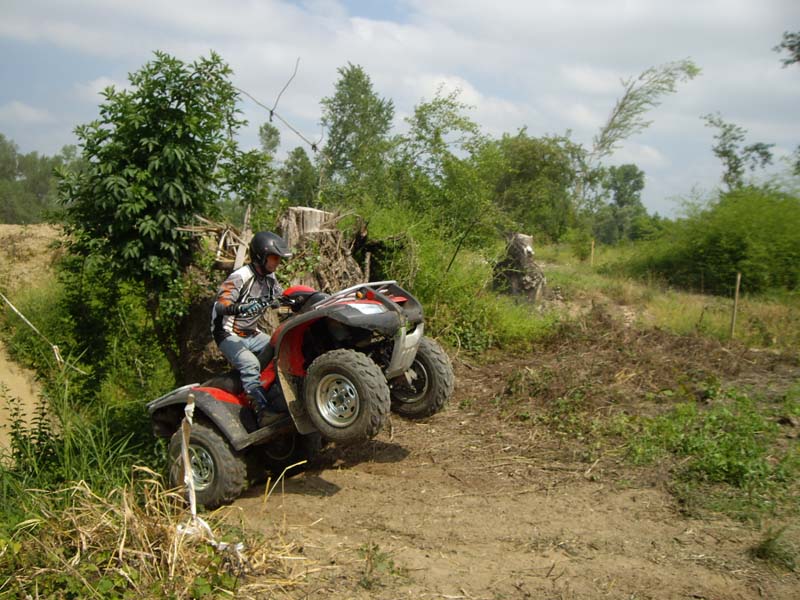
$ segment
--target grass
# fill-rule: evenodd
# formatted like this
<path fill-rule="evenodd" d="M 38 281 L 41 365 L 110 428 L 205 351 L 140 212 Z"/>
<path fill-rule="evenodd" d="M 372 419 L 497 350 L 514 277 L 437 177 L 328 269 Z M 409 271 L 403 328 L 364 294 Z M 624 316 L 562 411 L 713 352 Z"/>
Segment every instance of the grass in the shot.
<path fill-rule="evenodd" d="M 103 495 L 97 494 L 83 481 L 55 491 L 29 490 L 32 517 L 0 537 L 0 574 L 4 582 L 0 588 L 0 597 L 107 598 L 266 597 L 302 584 L 304 575 L 293 572 L 291 565 L 295 548 L 280 541 L 238 537 L 242 533 L 211 516 L 211 530 L 222 530 L 222 540 L 243 542 L 243 551 L 237 551 L 235 544 L 215 547 L 206 536 L 190 536 L 181 532 L 189 524 L 180 496 L 164 490 L 158 476 L 150 470 L 136 468 L 128 485 Z"/>
<path fill-rule="evenodd" d="M 778 416 L 788 410 L 797 410 L 796 402 L 788 400 L 786 406 L 773 407 L 730 389 L 712 397 L 708 406 L 690 402 L 679 403 L 660 415 L 654 417 L 616 418 L 613 428 L 624 437 L 627 457 L 636 464 L 650 465 L 658 461 L 671 465 L 672 490 L 689 509 L 709 509 L 723 512 L 742 519 L 759 521 L 764 515 L 796 515 L 800 510 L 797 494 L 797 479 L 800 474 L 800 447 L 796 442 L 785 445 L 779 435 Z"/>
<path fill-rule="evenodd" d="M 549 286 L 560 288 L 567 300 L 586 301 L 609 300 L 616 304 L 636 309 L 640 326 L 661 328 L 680 334 L 697 333 L 723 341 L 729 340 L 733 307 L 732 291 L 730 297 L 716 296 L 685 292 L 669 288 L 658 281 L 639 281 L 620 274 L 614 266 L 626 260 L 636 250 L 632 245 L 613 248 L 599 247 L 596 254 L 594 266 L 571 256 L 570 252 L 559 246 L 545 246 L 537 250 L 537 257 L 547 264 L 546 272 Z M 734 338 L 751 347 L 793 352 L 800 348 L 800 293 L 780 292 L 755 296 L 745 295 L 740 296 Z"/>
<path fill-rule="evenodd" d="M 780 569 L 790 571 L 797 571 L 798 565 L 798 550 L 796 546 L 785 538 L 787 527 L 783 527 L 776 529 L 770 528 L 759 543 L 752 547 L 749 552 L 750 556 L 758 560 L 766 562 Z"/>

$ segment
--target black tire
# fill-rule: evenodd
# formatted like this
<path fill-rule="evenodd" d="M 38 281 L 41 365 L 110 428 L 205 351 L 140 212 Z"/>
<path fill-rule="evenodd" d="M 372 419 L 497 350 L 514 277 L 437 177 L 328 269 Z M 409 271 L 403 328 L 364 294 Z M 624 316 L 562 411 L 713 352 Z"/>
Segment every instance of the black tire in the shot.
<path fill-rule="evenodd" d="M 324 438 L 339 443 L 348 443 L 370 439 L 379 433 L 389 413 L 390 397 L 388 386 L 382 371 L 368 356 L 353 350 L 337 349 L 326 353 L 315 359 L 308 369 L 304 384 L 304 399 L 306 410 L 311 421 Z"/>
<path fill-rule="evenodd" d="M 312 433 L 305 435 L 296 432 L 291 435 L 277 439 L 264 446 L 261 453 L 265 460 L 265 466 L 275 479 L 281 475 L 287 468 L 306 460 L 306 464 L 294 468 L 288 471 L 285 475 L 290 476 L 307 468 L 309 463 L 318 455 L 322 448 L 322 436 L 318 433 Z"/>
<path fill-rule="evenodd" d="M 217 430 L 211 425 L 196 421 L 191 428 L 189 447 L 190 459 L 195 486 L 196 502 L 210 510 L 222 504 L 230 502 L 237 498 L 247 485 L 247 471 L 245 459 L 241 454 L 235 452 Z M 169 482 L 171 487 L 184 487 L 184 469 L 181 455 L 182 433 L 179 429 L 171 438 L 169 445 Z"/>
<path fill-rule="evenodd" d="M 390 382 L 391 402 L 392 411 L 406 418 L 416 419 L 428 417 L 440 411 L 452 395 L 454 387 L 454 376 L 452 366 L 448 356 L 437 342 L 429 338 L 422 337 L 415 359 L 408 371 Z"/>

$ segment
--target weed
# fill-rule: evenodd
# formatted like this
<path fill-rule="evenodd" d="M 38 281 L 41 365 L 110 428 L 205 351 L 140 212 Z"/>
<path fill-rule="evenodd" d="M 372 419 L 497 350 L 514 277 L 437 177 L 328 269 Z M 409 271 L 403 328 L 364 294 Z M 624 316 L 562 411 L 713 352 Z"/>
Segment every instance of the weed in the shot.
<path fill-rule="evenodd" d="M 776 445 L 777 425 L 756 403 L 744 394 L 729 391 L 718 393 L 711 408 L 701 408 L 694 402 L 682 402 L 660 417 L 616 420 L 613 429 L 626 438 L 628 457 L 637 464 L 650 463 L 659 458 L 672 456 L 677 459 L 673 492 L 689 506 L 699 504 L 741 516 L 752 516 L 753 511 L 776 510 L 780 503 L 793 510 L 791 498 L 792 483 L 800 471 L 800 453 L 795 445 L 783 451 Z"/>
<path fill-rule="evenodd" d="M 363 573 L 359 581 L 359 585 L 365 589 L 370 590 L 383 585 L 383 580 L 385 576 L 408 578 L 407 570 L 397 566 L 389 554 L 381 550 L 377 544 L 369 542 L 360 547 L 358 552 L 360 556 L 365 562 Z"/>
<path fill-rule="evenodd" d="M 164 490 L 157 475 L 148 469 L 135 469 L 129 483 L 102 496 L 82 482 L 53 492 L 27 490 L 30 518 L 13 529 L 10 534 L 0 535 L 0 575 L 4 582 L 2 592 L 10 597 L 97 598 L 134 598 L 149 597 L 185 598 L 250 596 L 266 597 L 276 589 L 286 590 L 300 582 L 279 557 L 290 555 L 293 548 L 273 541 L 268 544 L 259 538 L 245 539 L 243 553 L 215 549 L 203 540 L 184 536 L 180 524 L 187 516 L 179 496 Z M 241 576 L 247 572 L 258 576 L 258 585 L 244 583 Z M 213 521 L 209 524 L 215 529 L 228 526 Z"/>
<path fill-rule="evenodd" d="M 763 539 L 756 545 L 749 550 L 749 554 L 756 559 L 761 560 L 778 567 L 790 571 L 795 571 L 797 568 L 798 549 L 784 538 L 786 527 L 782 527 L 776 530 L 769 529 Z"/>

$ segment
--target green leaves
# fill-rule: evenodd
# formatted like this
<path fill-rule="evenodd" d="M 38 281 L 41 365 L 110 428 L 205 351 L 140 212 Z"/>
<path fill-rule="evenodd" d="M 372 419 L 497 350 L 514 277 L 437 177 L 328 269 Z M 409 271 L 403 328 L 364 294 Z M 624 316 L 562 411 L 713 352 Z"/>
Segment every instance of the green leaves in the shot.
<path fill-rule="evenodd" d="M 241 154 L 229 135 L 242 124 L 235 107 L 236 92 L 228 78 L 230 70 L 216 54 L 189 64 L 161 52 L 155 52 L 155 59 L 130 76 L 131 88 L 124 90 L 107 89 L 98 121 L 76 129 L 88 168 L 62 185 L 61 200 L 67 210 L 69 228 L 79 241 L 71 249 L 78 254 L 89 255 L 95 246 L 85 240 L 102 237 L 108 257 L 123 278 L 144 280 L 151 291 L 164 291 L 191 257 L 192 247 L 187 236 L 176 232 L 176 227 L 188 223 L 194 214 L 205 214 L 211 209 L 222 186 L 237 192 L 246 188 L 250 181 L 222 181 L 221 174 L 237 172 L 237 162 L 250 163 L 252 159 Z"/>

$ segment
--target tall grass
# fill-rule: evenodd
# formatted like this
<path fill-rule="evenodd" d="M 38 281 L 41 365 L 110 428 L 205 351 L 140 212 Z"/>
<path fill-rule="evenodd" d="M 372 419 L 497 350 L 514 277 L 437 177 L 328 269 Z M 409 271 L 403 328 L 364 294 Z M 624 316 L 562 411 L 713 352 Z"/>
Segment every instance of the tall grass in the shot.
<path fill-rule="evenodd" d="M 32 517 L 9 532 L 0 532 L 0 596 L 14 598 L 160 598 L 269 597 L 296 587 L 304 582 L 305 571 L 295 567 L 300 559 L 294 546 L 274 538 L 267 540 L 251 534 L 247 536 L 216 515 L 210 516 L 210 526 L 234 544 L 214 547 L 206 536 L 188 536 L 182 528 L 191 525 L 179 496 L 163 489 L 161 481 L 152 470 L 137 468 L 127 484 L 100 494 L 85 482 L 79 481 L 53 491 L 27 490 L 27 499 Z"/>

